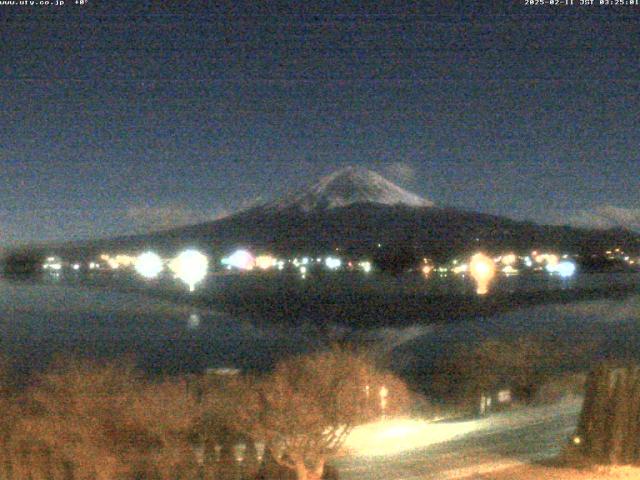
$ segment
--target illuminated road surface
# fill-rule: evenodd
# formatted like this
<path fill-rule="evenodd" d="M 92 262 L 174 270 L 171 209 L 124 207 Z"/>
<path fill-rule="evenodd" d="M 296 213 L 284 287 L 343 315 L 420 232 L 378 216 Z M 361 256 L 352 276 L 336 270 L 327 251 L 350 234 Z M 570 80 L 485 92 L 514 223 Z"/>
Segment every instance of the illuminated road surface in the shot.
<path fill-rule="evenodd" d="M 460 422 L 448 422 L 432 424 L 413 421 L 398 421 L 369 425 L 356 430 L 348 440 L 347 445 L 352 454 L 336 462 L 342 480 L 403 480 L 472 478 L 476 474 L 486 474 L 556 455 L 569 435 L 574 432 L 581 405 L 580 400 L 571 400 L 550 406 L 530 408 L 496 414 L 483 419 Z"/>

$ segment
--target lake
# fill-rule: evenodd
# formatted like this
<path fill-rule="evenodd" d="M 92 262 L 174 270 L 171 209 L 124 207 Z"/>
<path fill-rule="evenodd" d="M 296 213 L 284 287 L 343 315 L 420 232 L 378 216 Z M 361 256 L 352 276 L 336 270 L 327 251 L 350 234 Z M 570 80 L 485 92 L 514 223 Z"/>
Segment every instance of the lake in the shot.
<path fill-rule="evenodd" d="M 0 280 L 0 351 L 12 358 L 18 371 L 26 373 L 44 368 L 55 354 L 70 354 L 95 358 L 109 358 L 132 355 L 143 370 L 153 373 L 198 372 L 208 368 L 231 367 L 262 370 L 270 367 L 276 360 L 292 353 L 309 351 L 337 339 L 349 339 L 365 343 L 381 353 L 391 353 L 391 366 L 398 372 L 426 369 L 451 345 L 479 340 L 488 337 L 514 338 L 530 334 L 549 339 L 558 338 L 577 343 L 594 342 L 593 360 L 613 353 L 637 356 L 640 349 L 640 295 L 631 290 L 610 297 L 569 301 L 565 297 L 561 303 L 519 306 L 493 313 L 485 311 L 449 322 L 435 322 L 428 316 L 405 319 L 400 323 L 361 325 L 330 320 L 319 324 L 315 318 L 297 318 L 296 322 L 272 322 L 251 318 L 251 308 L 238 315 L 219 312 L 207 305 L 215 304 L 215 291 L 202 294 L 190 305 L 181 297 L 170 301 L 145 292 L 123 291 L 89 286 Z M 637 285 L 638 275 L 583 276 L 582 285 Z"/>

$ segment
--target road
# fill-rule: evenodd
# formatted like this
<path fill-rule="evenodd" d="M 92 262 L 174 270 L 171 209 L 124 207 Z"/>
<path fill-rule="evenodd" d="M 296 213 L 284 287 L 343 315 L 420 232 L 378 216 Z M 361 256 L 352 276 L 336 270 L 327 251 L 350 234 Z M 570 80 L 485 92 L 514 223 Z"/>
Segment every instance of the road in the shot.
<path fill-rule="evenodd" d="M 495 414 L 483 419 L 460 422 L 447 422 L 429 423 L 418 421 L 391 421 L 368 425 L 355 430 L 345 445 L 352 452 L 335 463 L 340 472 L 340 478 L 344 480 L 407 480 L 472 478 L 477 474 L 486 474 L 557 455 L 568 436 L 574 432 L 582 401 L 574 398 L 549 406 L 526 408 Z"/>

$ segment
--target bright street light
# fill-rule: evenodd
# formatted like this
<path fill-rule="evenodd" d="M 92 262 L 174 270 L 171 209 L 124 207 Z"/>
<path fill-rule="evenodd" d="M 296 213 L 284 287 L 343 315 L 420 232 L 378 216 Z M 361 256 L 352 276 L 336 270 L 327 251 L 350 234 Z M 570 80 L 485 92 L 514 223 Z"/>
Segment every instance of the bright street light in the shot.
<path fill-rule="evenodd" d="M 170 268 L 177 278 L 181 280 L 188 285 L 191 292 L 195 290 L 195 285 L 204 279 L 208 272 L 208 260 L 206 256 L 196 250 L 189 249 L 182 252 L 170 263 Z"/>
<path fill-rule="evenodd" d="M 481 295 L 488 293 L 488 286 L 495 274 L 495 264 L 492 259 L 481 253 L 478 253 L 471 257 L 469 264 L 469 270 L 472 277 L 477 282 L 477 293 Z"/>
<path fill-rule="evenodd" d="M 150 251 L 142 254 L 137 257 L 134 264 L 135 265 L 135 269 L 139 274 L 145 278 L 152 279 L 157 277 L 163 271 L 163 263 L 161 258 L 156 254 Z"/>

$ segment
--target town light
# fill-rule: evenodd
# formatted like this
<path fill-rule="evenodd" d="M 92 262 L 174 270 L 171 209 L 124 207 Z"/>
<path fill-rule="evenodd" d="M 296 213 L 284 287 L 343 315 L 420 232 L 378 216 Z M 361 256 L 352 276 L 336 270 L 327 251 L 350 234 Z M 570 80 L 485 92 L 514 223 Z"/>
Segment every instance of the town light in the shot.
<path fill-rule="evenodd" d="M 242 463 L 245 457 L 246 449 L 247 447 L 245 443 L 241 443 L 234 445 L 233 450 L 235 459 L 238 463 Z"/>
<path fill-rule="evenodd" d="M 452 272 L 455 274 L 463 274 L 467 272 L 470 266 L 464 263 L 455 266 L 452 268 Z"/>
<path fill-rule="evenodd" d="M 339 258 L 333 257 L 327 257 L 325 260 L 325 264 L 329 269 L 334 270 L 335 270 L 341 267 L 342 263 L 342 262 Z"/>
<path fill-rule="evenodd" d="M 208 271 L 208 260 L 206 256 L 195 250 L 189 250 L 184 251 L 171 261 L 170 268 L 178 279 L 186 283 L 189 287 L 189 291 L 195 291 L 195 285 L 204 279 Z"/>
<path fill-rule="evenodd" d="M 255 266 L 263 270 L 267 270 L 272 268 L 276 266 L 277 262 L 276 258 L 270 255 L 260 255 L 255 258 Z"/>
<path fill-rule="evenodd" d="M 563 278 L 567 278 L 573 276 L 575 272 L 576 268 L 575 262 L 567 261 L 562 261 L 555 267 L 555 271 Z"/>
<path fill-rule="evenodd" d="M 508 276 L 511 275 L 515 275 L 519 273 L 517 269 L 516 269 L 511 265 L 507 265 L 502 269 L 502 273 L 503 273 Z"/>
<path fill-rule="evenodd" d="M 56 257 L 47 257 L 46 261 L 43 265 L 43 269 L 46 270 L 52 270 L 55 272 L 60 271 L 62 268 L 62 261 L 60 258 Z"/>
<path fill-rule="evenodd" d="M 433 269 L 434 268 L 430 265 L 424 265 L 422 268 L 422 272 L 425 277 L 428 277 L 432 271 Z"/>
<path fill-rule="evenodd" d="M 255 443 L 256 457 L 258 461 L 258 462 L 262 462 L 263 456 L 264 458 L 265 448 L 266 446 L 264 442 L 257 442 Z"/>
<path fill-rule="evenodd" d="M 505 255 L 501 258 L 501 262 L 506 266 L 511 266 L 516 262 L 517 258 L 515 254 L 511 253 Z"/>
<path fill-rule="evenodd" d="M 383 416 L 388 402 L 388 397 L 389 391 L 384 385 L 379 390 L 380 402 L 381 412 Z"/>
<path fill-rule="evenodd" d="M 163 271 L 163 263 L 160 257 L 156 254 L 152 252 L 145 252 L 137 257 L 134 264 L 135 265 L 135 269 L 142 277 L 150 279 L 155 278 Z"/>
<path fill-rule="evenodd" d="M 492 259 L 481 253 L 478 253 L 471 257 L 469 264 L 469 270 L 472 277 L 476 282 L 477 286 L 477 294 L 482 295 L 488 293 L 488 286 L 495 274 L 495 265 Z"/>
<path fill-rule="evenodd" d="M 241 270 L 252 270 L 256 263 L 256 260 L 252 254 L 246 250 L 242 249 L 236 251 L 229 256 L 222 259 L 221 263 L 228 266 L 237 268 Z"/>
<path fill-rule="evenodd" d="M 367 261 L 362 261 L 357 265 L 366 273 L 370 273 L 372 269 L 372 265 L 371 262 Z"/>

